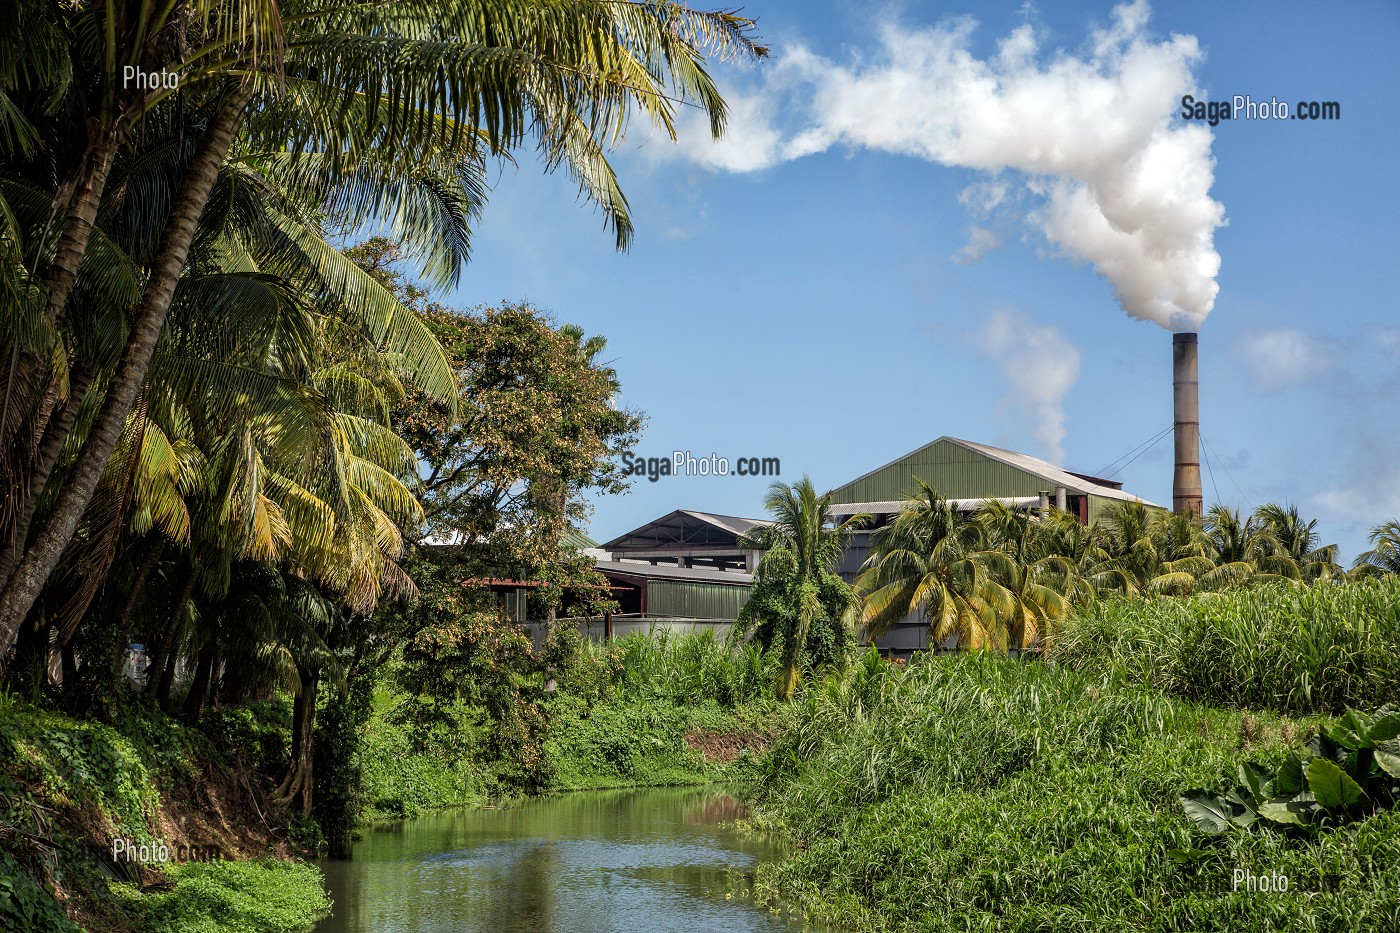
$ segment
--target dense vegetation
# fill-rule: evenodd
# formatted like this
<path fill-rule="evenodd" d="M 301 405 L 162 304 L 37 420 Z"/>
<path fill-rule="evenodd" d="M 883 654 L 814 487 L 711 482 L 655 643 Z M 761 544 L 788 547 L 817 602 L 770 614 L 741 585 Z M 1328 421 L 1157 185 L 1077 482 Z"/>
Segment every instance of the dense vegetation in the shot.
<path fill-rule="evenodd" d="M 760 56 L 749 19 L 667 3 L 523 0 L 316 3 L 262 0 L 200 2 L 19 0 L 0 9 L 0 593 L 0 659 L 5 685 L 37 709 L 68 714 L 45 722 L 53 733 L 171 713 L 198 736 L 228 712 L 270 703 L 282 709 L 280 761 L 238 766 L 269 835 L 343 851 L 357 815 L 359 742 L 388 658 L 397 658 L 416 709 L 484 702 L 496 759 L 539 745 L 528 696 L 507 689 L 518 661 L 528 675 L 533 661 L 493 633 L 496 610 L 489 588 L 459 584 L 509 574 L 541 582 L 549 609 L 597 597 L 576 554 L 560 544 L 589 492 L 619 489 L 610 453 L 634 437 L 641 418 L 614 405 L 618 380 L 596 357 L 604 342 L 523 305 L 464 312 L 431 304 L 426 290 L 453 285 L 467 260 L 492 169 L 536 148 L 545 170 L 566 169 L 624 248 L 633 234 L 625 197 L 607 156 L 633 118 L 673 136 L 676 106 L 697 106 L 718 136 L 726 108 L 706 70 L 706 54 Z M 243 901 L 277 910 L 248 886 L 258 867 L 172 869 L 173 892 L 110 909 L 159 928 L 239 927 Z M 92 860 L 75 848 L 46 867 L 24 861 L 28 836 L 2 832 L 6 889 L 71 894 L 62 873 Z M 64 808 L 63 789 L 21 769 L 5 798 Z M 100 850 L 119 823 L 87 824 L 87 841 Z M 149 667 L 128 669 L 130 644 L 147 645 Z M 448 532 L 451 555 L 416 547 Z M 344 250 L 347 231 L 386 234 Z M 482 682 L 448 688 L 448 678 L 475 673 Z M 148 794 L 167 772 L 148 767 Z M 287 868 L 292 887 L 308 876 Z"/>
<path fill-rule="evenodd" d="M 1177 799 L 1191 787 L 1215 786 L 1243 761 L 1273 763 L 1316 728 L 1316 719 L 1292 720 L 1273 713 L 1217 708 L 1165 695 L 1110 668 L 1080 670 L 983 654 L 925 658 L 902 671 L 870 655 L 845 679 L 830 679 L 795 702 L 752 792 L 761 814 L 796 837 L 801 853 L 761 874 L 760 894 L 793 900 L 813 914 L 864 929 L 955 930 L 1083 930 L 1390 929 L 1400 920 L 1400 811 L 1385 810 L 1358 822 L 1324 826 L 1308 837 L 1237 830 L 1210 837 L 1197 829 Z M 1257 878 L 1287 876 L 1287 892 L 1258 892 Z"/>
<path fill-rule="evenodd" d="M 1215 705 L 1299 713 L 1318 711 L 1340 713 L 1349 706 L 1371 710 L 1400 700 L 1400 578 L 1302 588 L 1280 583 L 1248 591 L 1214 594 L 1194 599 L 1106 600 L 1086 609 L 1056 635 L 1050 655 L 1063 664 L 1076 669 L 1116 669 L 1128 680 L 1144 683 L 1170 694 Z"/>
<path fill-rule="evenodd" d="M 491 726 L 470 705 L 457 708 L 443 740 L 400 727 L 406 695 L 390 688 L 380 690 L 361 753 L 364 771 L 363 819 L 395 818 L 525 790 L 556 791 L 612 787 L 699 784 L 719 779 L 745 750 L 756 752 L 767 744 L 774 707 L 770 695 L 775 661 L 752 646 L 736 648 L 707 634 L 679 636 L 660 631 L 653 638 L 634 634 L 606 645 L 574 642 L 553 669 L 557 689 L 540 700 L 544 734 L 537 754 L 521 749 L 521 759 L 502 759 L 491 745 Z"/>
<path fill-rule="evenodd" d="M 77 720 L 3 694 L 0 698 L 0 824 L 5 851 L 0 854 L 0 929 L 72 933 L 80 927 L 123 933 L 129 930 L 235 930 L 247 933 L 292 933 L 324 915 L 330 909 L 315 868 L 285 861 L 288 846 L 269 830 L 246 781 L 280 764 L 286 753 L 289 710 L 275 704 L 212 715 L 198 730 L 163 715 L 134 708 L 118 717 L 117 727 Z M 111 840 L 162 849 L 162 856 L 143 860 L 115 854 Z M 64 893 L 66 911 L 54 902 L 51 889 Z"/>

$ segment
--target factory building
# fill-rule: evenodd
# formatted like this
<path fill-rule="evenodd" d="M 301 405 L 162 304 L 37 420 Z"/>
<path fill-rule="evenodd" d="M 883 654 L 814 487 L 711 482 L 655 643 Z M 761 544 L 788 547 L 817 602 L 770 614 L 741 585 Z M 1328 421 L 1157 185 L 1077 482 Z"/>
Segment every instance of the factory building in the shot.
<path fill-rule="evenodd" d="M 971 512 L 993 499 L 1017 509 L 1043 509 L 1054 506 L 1073 515 L 1086 525 L 1098 520 L 1117 502 L 1138 502 L 1161 508 L 1124 491 L 1115 480 L 1069 471 L 1041 459 L 997 447 L 945 436 L 830 491 L 836 519 L 866 512 L 874 520 L 854 535 L 838 571 L 851 582 L 869 553 L 874 532 L 894 518 L 919 477 L 963 510 Z M 621 606 L 620 618 L 636 618 L 732 621 L 747 597 L 761 553 L 743 547 L 743 537 L 768 521 L 679 509 L 589 550 Z M 900 653 L 927 648 L 927 626 L 922 620 L 910 619 L 879 640 L 879 647 Z"/>

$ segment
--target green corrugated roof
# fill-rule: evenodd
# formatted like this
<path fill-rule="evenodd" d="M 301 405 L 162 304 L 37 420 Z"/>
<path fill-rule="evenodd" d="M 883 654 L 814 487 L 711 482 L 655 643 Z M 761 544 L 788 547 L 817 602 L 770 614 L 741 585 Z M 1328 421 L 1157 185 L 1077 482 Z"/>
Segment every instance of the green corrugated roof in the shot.
<path fill-rule="evenodd" d="M 567 547 L 572 547 L 578 549 L 596 548 L 599 544 L 581 531 L 574 528 L 570 528 L 564 532 L 561 538 L 561 545 Z"/>

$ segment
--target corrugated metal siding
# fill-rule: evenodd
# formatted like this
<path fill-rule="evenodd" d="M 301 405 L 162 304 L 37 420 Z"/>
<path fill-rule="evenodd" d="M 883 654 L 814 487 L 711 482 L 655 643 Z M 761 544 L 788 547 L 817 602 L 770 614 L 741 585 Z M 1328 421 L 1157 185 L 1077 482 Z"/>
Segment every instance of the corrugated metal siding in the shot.
<path fill-rule="evenodd" d="M 1123 504 L 1117 500 L 1098 496 L 1090 494 L 1089 498 L 1088 511 L 1088 523 L 1091 525 L 1106 518 L 1108 514 L 1114 507 Z M 1149 514 L 1158 513 L 1166 513 L 1170 511 L 1160 506 L 1148 504 Z"/>
<path fill-rule="evenodd" d="M 1088 524 L 1092 525 L 1104 519 L 1110 508 L 1118 503 L 1113 500 L 1090 494 L 1088 504 Z"/>
<path fill-rule="evenodd" d="M 652 580 L 648 584 L 647 613 L 658 615 L 674 615 L 696 618 L 733 620 L 749 597 L 750 587 L 677 581 Z"/>
<path fill-rule="evenodd" d="M 1047 482 L 1031 474 L 946 441 L 939 441 L 871 475 L 834 490 L 832 496 L 833 503 L 867 502 L 904 499 L 912 490 L 916 476 L 929 483 L 945 498 L 969 498 L 1003 496 L 1032 496 L 1047 488 Z"/>

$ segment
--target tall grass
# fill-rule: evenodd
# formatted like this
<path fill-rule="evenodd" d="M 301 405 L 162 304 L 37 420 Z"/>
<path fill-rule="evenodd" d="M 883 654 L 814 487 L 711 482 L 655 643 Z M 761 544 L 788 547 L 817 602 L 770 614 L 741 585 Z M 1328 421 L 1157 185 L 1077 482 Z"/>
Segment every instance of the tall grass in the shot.
<path fill-rule="evenodd" d="M 1400 580 L 1381 580 L 1301 588 L 1283 584 L 1238 592 L 1204 595 L 1191 599 L 1107 600 L 1061 626 L 1051 656 L 1067 667 L 1082 670 L 1115 669 L 1130 680 L 1142 682 L 1176 696 L 1217 704 L 1295 712 L 1339 712 L 1347 706 L 1373 708 L 1400 700 Z"/>
<path fill-rule="evenodd" d="M 1215 783 L 1224 769 L 1245 755 L 1270 757 L 1302 727 L 1279 716 L 1210 709 L 1096 672 L 986 656 L 959 656 L 921 660 L 902 673 L 871 655 L 843 681 L 830 681 L 795 702 L 751 792 L 758 810 L 798 838 L 799 854 L 759 873 L 759 894 L 796 901 L 816 916 L 854 928 L 949 931 L 1336 929 L 1396 929 L 1400 914 L 1400 814 L 1389 813 L 1307 839 L 1243 832 L 1203 839 L 1175 802 L 1184 787 Z M 1232 891 L 1234 869 L 1288 874 L 1289 892 L 1263 895 Z"/>
<path fill-rule="evenodd" d="M 592 645 L 592 652 L 609 654 L 614 662 L 614 683 L 620 694 L 629 699 L 663 699 L 682 704 L 695 704 L 711 701 L 728 708 L 763 701 L 773 692 L 774 662 L 765 657 L 757 646 L 737 640 L 716 638 L 712 632 L 678 633 L 663 630 L 648 634 L 632 633 L 607 645 Z"/>

